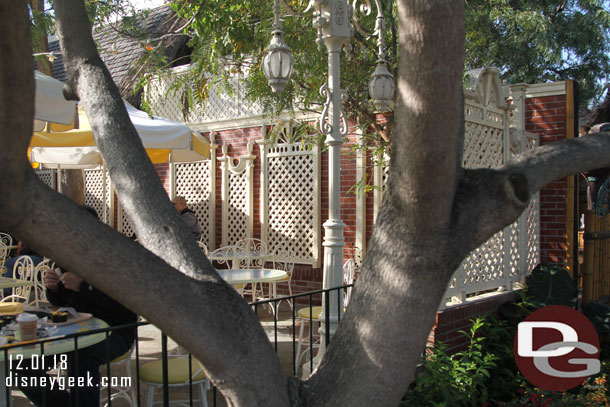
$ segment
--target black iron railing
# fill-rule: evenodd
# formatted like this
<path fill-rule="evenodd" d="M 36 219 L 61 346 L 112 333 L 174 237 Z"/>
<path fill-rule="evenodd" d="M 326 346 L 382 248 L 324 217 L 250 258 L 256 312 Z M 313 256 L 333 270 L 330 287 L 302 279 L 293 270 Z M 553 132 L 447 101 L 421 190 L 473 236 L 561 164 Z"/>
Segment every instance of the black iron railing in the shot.
<path fill-rule="evenodd" d="M 297 348 L 303 344 L 297 342 L 297 324 L 307 323 L 308 327 L 307 335 L 309 372 L 314 370 L 314 343 L 318 334 L 314 326 L 317 319 L 316 315 L 307 322 L 307 318 L 298 317 L 297 305 L 302 309 L 310 309 L 309 315 L 315 306 L 325 303 L 324 327 L 326 332 L 330 331 L 330 314 L 331 306 L 336 306 L 339 321 L 343 311 L 343 302 L 338 300 L 344 296 L 338 294 L 352 285 L 325 290 L 319 290 L 255 302 L 250 304 L 256 314 L 262 313 L 262 323 L 271 324 L 272 332 L 267 331 L 276 352 L 280 352 L 279 329 L 287 329 L 290 334 L 291 349 L 282 358 L 290 357 L 291 366 L 283 367 L 295 376 L 299 370 L 300 361 L 296 360 Z M 87 335 L 104 334 L 107 339 L 113 331 L 121 329 L 137 329 L 148 322 L 136 323 L 94 330 L 33 341 L 26 346 L 38 346 L 39 350 L 27 353 L 38 356 L 29 363 L 44 363 L 45 345 L 61 340 L 73 340 L 73 349 L 78 349 L 79 339 Z M 0 405 L 11 406 L 11 387 L 14 392 L 18 388 L 10 378 L 14 379 L 16 356 L 20 353 L 15 349 L 25 347 L 22 343 L 3 346 L 0 352 L 4 365 L 0 369 L 0 375 L 4 376 L 0 385 L 5 394 L 0 397 Z M 168 354 L 168 337 L 161 332 L 162 388 L 162 398 L 163 406 L 170 406 Z M 130 384 L 135 390 L 134 406 L 145 406 L 140 381 L 140 348 L 137 334 L 131 358 L 135 361 L 134 377 L 130 378 Z M 107 362 L 105 380 L 108 384 L 107 394 L 102 396 L 102 405 L 113 406 L 110 362 Z M 57 378 L 66 373 L 61 371 L 64 366 L 56 356 L 55 360 L 45 366 L 58 369 Z M 279 316 L 279 305 L 282 301 L 294 304 L 287 316 L 285 311 Z M 219 403 L 219 396 L 213 385 L 209 397 L 212 405 L 216 407 Z M 189 378 L 188 393 L 189 405 L 194 406 L 192 378 Z M 74 364 L 78 366 L 78 352 L 73 352 Z M 337 292 L 335 304 L 331 304 L 332 292 Z M 194 360 L 189 354 L 189 371 Z M 331 339 L 326 335 L 326 347 Z"/>

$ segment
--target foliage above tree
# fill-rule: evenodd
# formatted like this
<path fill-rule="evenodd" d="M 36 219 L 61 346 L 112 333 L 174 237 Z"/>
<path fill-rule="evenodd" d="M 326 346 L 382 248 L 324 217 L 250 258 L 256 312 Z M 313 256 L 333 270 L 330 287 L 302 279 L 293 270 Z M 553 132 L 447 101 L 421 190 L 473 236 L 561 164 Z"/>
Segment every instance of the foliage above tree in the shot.
<path fill-rule="evenodd" d="M 599 98 L 607 81 L 610 70 L 609 52 L 610 8 L 608 1 L 598 0 L 465 0 L 466 39 L 465 46 L 465 63 L 468 68 L 478 68 L 484 66 L 494 66 L 500 68 L 507 83 L 529 83 L 573 79 L 581 84 L 581 100 L 586 101 L 594 97 Z"/>

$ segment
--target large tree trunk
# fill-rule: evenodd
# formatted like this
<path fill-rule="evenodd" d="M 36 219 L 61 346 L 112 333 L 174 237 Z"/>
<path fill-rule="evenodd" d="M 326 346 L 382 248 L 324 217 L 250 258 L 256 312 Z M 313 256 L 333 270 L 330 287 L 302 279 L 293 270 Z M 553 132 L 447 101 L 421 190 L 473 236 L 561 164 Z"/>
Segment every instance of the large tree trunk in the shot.
<path fill-rule="evenodd" d="M 55 9 L 69 79 L 68 92 L 80 97 L 122 203 L 136 229 L 141 245 L 96 221 L 72 201 L 48 189 L 34 174 L 25 156 L 32 130 L 34 84 L 26 3 L 0 0 L 0 169 L 0 190 L 8 192 L 0 202 L 0 230 L 14 234 L 33 248 L 83 277 L 162 329 L 201 360 L 209 377 L 232 406 L 396 406 L 409 384 L 451 274 L 468 253 L 518 217 L 532 195 L 549 182 L 583 170 L 610 166 L 610 136 L 599 134 L 539 148 L 496 170 L 465 170 L 461 168 L 463 133 L 461 77 L 463 40 L 462 2 L 451 0 L 415 0 L 399 2 L 400 36 L 399 89 L 389 183 L 363 268 L 352 297 L 351 304 L 317 372 L 306 383 L 285 375 L 257 318 L 240 296 L 218 276 L 189 234 L 170 202 L 128 117 L 117 89 L 97 54 L 82 2 L 56 0 Z"/>

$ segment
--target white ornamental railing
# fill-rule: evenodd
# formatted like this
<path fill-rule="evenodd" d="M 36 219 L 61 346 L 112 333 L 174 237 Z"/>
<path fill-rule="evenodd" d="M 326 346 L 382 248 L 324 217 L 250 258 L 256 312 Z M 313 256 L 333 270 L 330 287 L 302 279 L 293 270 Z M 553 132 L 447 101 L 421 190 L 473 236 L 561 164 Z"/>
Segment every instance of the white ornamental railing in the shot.
<path fill-rule="evenodd" d="M 225 120 L 258 116 L 263 115 L 263 109 L 260 104 L 251 102 L 245 96 L 246 92 L 242 77 L 235 76 L 228 79 L 229 87 L 219 84 L 215 84 L 205 91 L 207 98 L 202 102 L 197 101 L 197 93 L 202 91 L 187 83 L 186 74 L 191 67 L 176 67 L 166 75 L 160 76 L 148 84 L 146 91 L 146 97 L 154 114 L 175 121 L 189 123 L 206 123 Z"/>

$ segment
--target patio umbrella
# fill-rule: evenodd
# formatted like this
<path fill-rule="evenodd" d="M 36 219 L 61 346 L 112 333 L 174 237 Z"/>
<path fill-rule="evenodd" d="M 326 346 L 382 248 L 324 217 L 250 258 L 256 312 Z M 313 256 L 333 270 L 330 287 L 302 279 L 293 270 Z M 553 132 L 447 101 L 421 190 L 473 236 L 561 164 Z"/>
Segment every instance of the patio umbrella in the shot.
<path fill-rule="evenodd" d="M 62 90 L 63 86 L 62 82 L 55 79 L 38 71 L 34 71 L 35 77 L 35 104 L 34 131 L 40 131 L 44 129 L 48 122 L 57 123 L 68 125 L 74 122 L 76 109 L 76 101 L 69 101 L 64 98 Z"/>
<path fill-rule="evenodd" d="M 210 146 L 206 138 L 191 131 L 186 125 L 155 116 L 151 117 L 146 113 L 137 109 L 126 102 L 124 102 L 131 120 L 152 162 L 157 163 L 168 162 L 170 158 L 174 162 L 189 162 L 203 160 L 209 157 Z M 53 124 L 48 125 L 46 131 L 34 132 L 30 144 L 30 160 L 49 168 L 94 168 L 102 163 L 102 157 L 95 144 L 93 133 L 86 115 L 79 105 L 78 112 L 78 128 L 64 131 L 60 126 Z"/>

